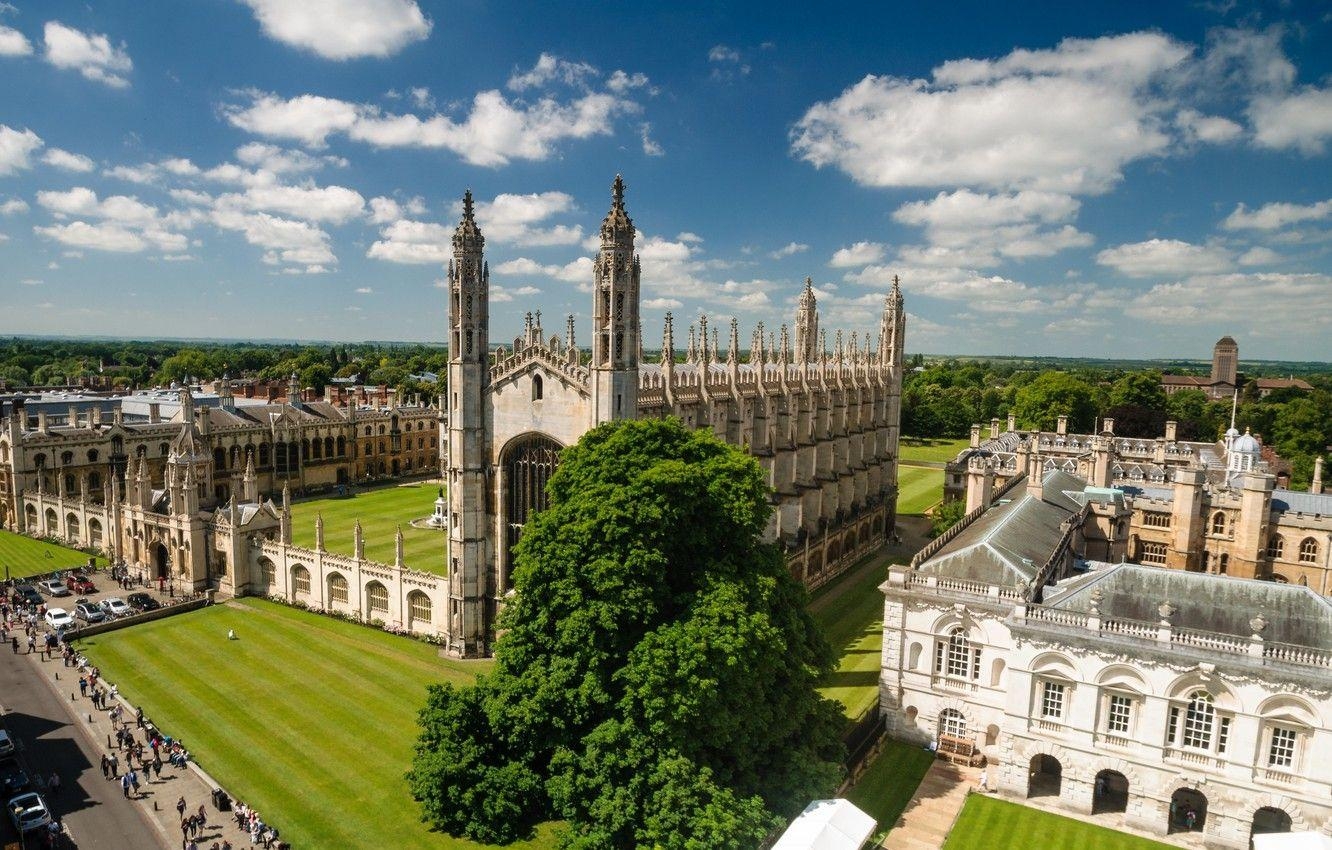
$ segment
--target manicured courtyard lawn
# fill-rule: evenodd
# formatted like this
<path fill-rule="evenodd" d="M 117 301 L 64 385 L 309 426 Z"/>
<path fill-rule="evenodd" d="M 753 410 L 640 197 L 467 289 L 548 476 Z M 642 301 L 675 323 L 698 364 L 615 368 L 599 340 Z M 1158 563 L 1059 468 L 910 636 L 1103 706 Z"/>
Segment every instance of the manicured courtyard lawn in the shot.
<path fill-rule="evenodd" d="M 899 514 L 922 514 L 929 508 L 941 501 L 943 496 L 944 472 L 940 469 L 903 465 L 898 468 L 898 480 L 899 488 L 897 504 Z"/>
<path fill-rule="evenodd" d="M 971 850 L 982 846 L 990 850 L 1028 850 L 1038 838 L 1042 850 L 1170 850 L 1168 845 L 1087 823 L 1082 821 L 1032 809 L 1018 804 L 988 796 L 972 794 L 968 798 L 960 815 L 944 846 L 944 850 Z"/>
<path fill-rule="evenodd" d="M 89 556 L 83 552 L 52 544 L 12 532 L 0 531 L 0 577 L 22 578 L 80 566 L 86 566 Z M 98 556 L 97 563 L 103 566 L 108 562 Z"/>
<path fill-rule="evenodd" d="M 878 843 L 891 830 L 905 809 L 934 759 L 934 755 L 928 750 L 886 738 L 881 751 L 859 780 L 846 794 L 846 798 L 876 819 L 878 825 L 873 840 Z M 973 847 L 988 847 L 988 844 L 978 844 Z"/>
<path fill-rule="evenodd" d="M 431 832 L 421 822 L 405 780 L 417 731 L 415 716 L 424 703 L 426 684 L 442 681 L 465 685 L 490 667 L 489 662 L 459 662 L 439 658 L 436 647 L 256 599 L 246 599 L 85 639 L 78 644 L 102 673 L 166 732 L 183 740 L 200 765 L 237 797 L 258 808 L 296 848 L 474 848 L 480 845 Z M 518 848 L 554 847 L 553 826 L 544 826 L 533 841 L 510 846 Z M 239 639 L 228 641 L 227 629 L 234 629 Z"/>
<path fill-rule="evenodd" d="M 839 657 L 839 665 L 819 688 L 820 693 L 841 703 L 848 719 L 858 718 L 877 701 L 882 639 L 882 617 L 884 598 L 877 588 L 887 577 L 886 559 L 873 558 L 815 592 L 809 604 L 809 610 Z"/>
<path fill-rule="evenodd" d="M 919 438 L 904 436 L 899 440 L 899 456 L 903 463 L 920 462 L 929 462 L 942 463 L 953 460 L 960 451 L 969 445 L 969 439 Z"/>
<path fill-rule="evenodd" d="M 325 546 L 329 552 L 353 555 L 354 523 L 359 518 L 363 529 L 366 558 L 386 564 L 394 563 L 396 528 L 401 525 L 404 537 L 404 560 L 407 567 L 441 575 L 445 573 L 447 536 L 443 530 L 414 528 L 409 522 L 431 516 L 439 490 L 438 484 L 416 484 L 367 490 L 354 495 L 297 502 L 292 504 L 293 544 L 305 547 L 315 546 L 315 515 L 322 515 L 325 527 Z"/>

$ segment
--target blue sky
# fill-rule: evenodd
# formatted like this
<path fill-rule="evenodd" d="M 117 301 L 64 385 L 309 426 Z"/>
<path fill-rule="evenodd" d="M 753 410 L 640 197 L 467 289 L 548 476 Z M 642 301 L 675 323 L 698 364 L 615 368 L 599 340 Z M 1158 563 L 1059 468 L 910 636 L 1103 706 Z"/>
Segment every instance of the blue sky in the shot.
<path fill-rule="evenodd" d="M 551 331 L 572 311 L 586 340 L 591 255 L 614 173 L 624 173 L 643 263 L 645 345 L 655 348 L 667 309 L 680 319 L 739 317 L 746 344 L 752 325 L 789 323 L 803 278 L 813 277 L 826 326 L 870 332 L 892 276 L 900 274 L 909 307 L 908 351 L 963 353 L 1207 357 L 1217 336 L 1235 335 L 1245 358 L 1329 360 L 1332 307 L 1332 17 L 1325 3 L 1040 3 L 861 4 L 536 4 L 391 0 L 194 0 L 184 3 L 9 0 L 0 14 L 0 332 L 256 338 L 443 340 L 446 302 L 438 286 L 464 188 L 474 191 L 492 273 L 492 339 L 517 335 L 524 311 L 541 309 Z"/>

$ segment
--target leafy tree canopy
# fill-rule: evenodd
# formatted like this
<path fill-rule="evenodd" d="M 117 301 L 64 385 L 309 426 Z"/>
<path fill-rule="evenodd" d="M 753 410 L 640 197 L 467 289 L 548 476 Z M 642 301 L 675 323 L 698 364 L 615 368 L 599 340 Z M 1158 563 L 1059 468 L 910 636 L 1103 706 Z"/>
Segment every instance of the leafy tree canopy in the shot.
<path fill-rule="evenodd" d="M 1016 392 L 1013 409 L 1021 427 L 1055 430 L 1058 416 L 1063 415 L 1069 418 L 1068 426 L 1070 431 L 1083 433 L 1091 431 L 1095 423 L 1097 409 L 1092 391 L 1087 382 L 1065 372 L 1045 372 Z"/>
<path fill-rule="evenodd" d="M 515 596 L 503 612 L 494 673 L 471 688 L 432 687 L 420 717 L 421 733 L 408 781 L 426 820 L 444 831 L 483 841 L 512 841 L 546 818 L 568 821 L 564 844 L 571 848 L 664 847 L 754 847 L 774 825 L 835 785 L 841 769 L 840 710 L 813 690 L 818 678 L 835 664 L 833 654 L 805 609 L 804 590 L 789 576 L 777 547 L 759 542 L 770 512 L 762 471 L 752 458 L 704 433 L 688 431 L 675 421 L 648 420 L 603 425 L 566 450 L 549 485 L 550 509 L 531 519 L 516 549 Z"/>

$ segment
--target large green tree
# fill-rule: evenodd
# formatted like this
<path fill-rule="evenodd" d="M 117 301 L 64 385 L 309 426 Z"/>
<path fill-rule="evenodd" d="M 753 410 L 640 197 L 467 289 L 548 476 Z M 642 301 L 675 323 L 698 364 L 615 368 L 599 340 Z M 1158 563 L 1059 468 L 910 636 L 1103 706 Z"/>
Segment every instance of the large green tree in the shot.
<path fill-rule="evenodd" d="M 677 422 L 653 420 L 602 425 L 565 452 L 549 486 L 550 508 L 530 521 L 516 549 L 515 594 L 502 615 L 494 672 L 472 688 L 432 687 L 420 716 L 421 734 L 408 781 L 427 821 L 450 833 L 486 841 L 508 841 L 526 834 L 541 819 L 566 819 L 565 847 L 753 848 L 777 822 L 833 788 L 841 771 L 840 710 L 814 690 L 817 679 L 834 666 L 833 654 L 805 609 L 804 589 L 789 576 L 777 547 L 760 541 L 770 510 L 762 472 L 753 459 L 706 434 L 687 430 Z"/>
<path fill-rule="evenodd" d="M 1070 432 L 1090 432 L 1095 425 L 1096 409 L 1092 387 L 1085 381 L 1066 372 L 1044 372 L 1016 392 L 1013 408 L 1021 427 L 1049 430 L 1056 428 L 1058 415 L 1068 416 Z"/>

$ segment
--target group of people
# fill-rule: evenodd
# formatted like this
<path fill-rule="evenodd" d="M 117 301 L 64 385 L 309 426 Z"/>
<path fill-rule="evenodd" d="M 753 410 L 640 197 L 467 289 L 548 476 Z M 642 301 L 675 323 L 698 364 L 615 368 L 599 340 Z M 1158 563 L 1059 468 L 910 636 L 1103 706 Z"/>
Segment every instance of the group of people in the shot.
<path fill-rule="evenodd" d="M 234 810 L 234 814 L 238 828 L 250 836 L 251 845 L 267 848 L 278 848 L 285 847 L 279 841 L 279 832 L 277 828 L 264 822 L 257 811 L 238 801 Z"/>

